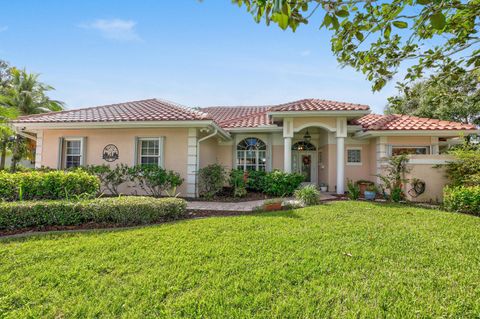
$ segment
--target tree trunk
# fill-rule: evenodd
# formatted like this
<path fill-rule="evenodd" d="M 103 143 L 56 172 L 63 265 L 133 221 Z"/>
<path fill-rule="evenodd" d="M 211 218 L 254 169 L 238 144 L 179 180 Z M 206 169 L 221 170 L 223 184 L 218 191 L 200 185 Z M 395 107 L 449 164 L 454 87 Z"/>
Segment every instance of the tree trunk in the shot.
<path fill-rule="evenodd" d="M 0 162 L 0 170 L 4 170 L 5 168 L 6 155 L 7 149 L 7 145 L 6 141 L 3 141 L 1 144 Z"/>
<path fill-rule="evenodd" d="M 11 165 L 10 170 L 12 173 L 16 172 L 18 160 L 18 143 L 19 143 L 18 139 L 13 142 L 12 151 Z"/>

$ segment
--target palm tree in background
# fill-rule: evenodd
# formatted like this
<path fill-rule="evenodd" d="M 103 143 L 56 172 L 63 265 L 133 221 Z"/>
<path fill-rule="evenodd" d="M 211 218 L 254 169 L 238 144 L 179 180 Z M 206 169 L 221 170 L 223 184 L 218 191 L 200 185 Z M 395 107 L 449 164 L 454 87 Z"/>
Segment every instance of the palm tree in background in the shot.
<path fill-rule="evenodd" d="M 53 111 L 59 111 L 63 110 L 64 106 L 63 102 L 50 99 L 46 93 L 54 89 L 53 87 L 45 84 L 38 80 L 39 75 L 14 68 L 10 68 L 8 81 L 3 85 L 3 89 L 0 92 L 0 118 L 5 119 L 0 121 L 4 122 L 19 115 L 27 115 L 38 114 Z M 16 168 L 17 164 L 24 155 L 19 152 L 25 147 L 19 147 L 18 143 L 25 143 L 25 139 L 18 138 L 13 141 L 12 150 L 12 161 L 11 168 L 13 172 Z M 8 129 L 0 129 L 1 149 L 0 169 L 4 169 L 5 161 L 6 149 L 10 137 Z"/>

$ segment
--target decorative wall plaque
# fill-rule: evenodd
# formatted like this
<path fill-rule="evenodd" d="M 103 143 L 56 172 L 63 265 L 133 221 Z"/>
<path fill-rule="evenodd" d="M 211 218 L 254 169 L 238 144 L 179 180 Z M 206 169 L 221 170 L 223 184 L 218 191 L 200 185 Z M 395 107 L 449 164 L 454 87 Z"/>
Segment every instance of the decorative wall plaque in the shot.
<path fill-rule="evenodd" d="M 113 144 L 109 144 L 104 147 L 102 157 L 105 161 L 109 162 L 113 162 L 119 158 L 119 152 L 118 148 L 114 145 Z"/>

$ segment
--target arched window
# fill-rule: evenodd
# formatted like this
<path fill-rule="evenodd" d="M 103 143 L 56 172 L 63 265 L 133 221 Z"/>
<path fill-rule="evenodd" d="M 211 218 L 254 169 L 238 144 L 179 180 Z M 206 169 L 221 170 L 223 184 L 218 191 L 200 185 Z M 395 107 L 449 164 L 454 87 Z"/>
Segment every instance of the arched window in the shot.
<path fill-rule="evenodd" d="M 245 138 L 245 139 L 238 143 L 237 148 L 237 169 L 246 170 L 244 171 L 251 170 L 266 171 L 266 144 L 261 140 L 253 137 Z"/>
<path fill-rule="evenodd" d="M 297 151 L 315 151 L 316 149 L 316 147 L 311 143 L 303 141 L 301 141 L 294 144 L 293 143 L 292 150 Z"/>

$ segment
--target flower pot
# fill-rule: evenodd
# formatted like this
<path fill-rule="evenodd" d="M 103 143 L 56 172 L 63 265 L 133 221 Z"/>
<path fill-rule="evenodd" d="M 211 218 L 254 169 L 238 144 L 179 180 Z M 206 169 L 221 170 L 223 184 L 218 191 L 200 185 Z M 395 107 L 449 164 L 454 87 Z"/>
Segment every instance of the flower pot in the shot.
<path fill-rule="evenodd" d="M 358 183 L 359 188 L 360 192 L 361 195 L 363 196 L 365 194 L 367 187 L 371 184 L 367 183 Z"/>
<path fill-rule="evenodd" d="M 323 192 L 327 192 L 328 190 L 327 186 L 320 186 L 320 191 Z"/>
<path fill-rule="evenodd" d="M 375 200 L 376 196 L 376 192 L 372 191 L 369 191 L 365 190 L 364 195 L 365 199 L 368 200 Z"/>
<path fill-rule="evenodd" d="M 267 211 L 272 211 L 281 210 L 282 208 L 282 203 L 280 202 L 276 203 L 272 203 L 264 204 L 264 210 Z"/>

